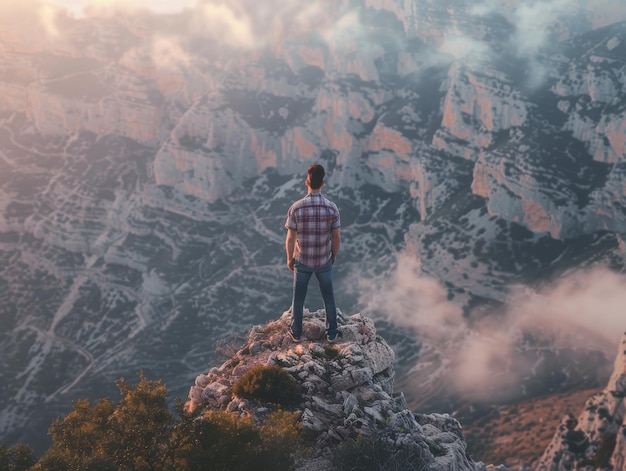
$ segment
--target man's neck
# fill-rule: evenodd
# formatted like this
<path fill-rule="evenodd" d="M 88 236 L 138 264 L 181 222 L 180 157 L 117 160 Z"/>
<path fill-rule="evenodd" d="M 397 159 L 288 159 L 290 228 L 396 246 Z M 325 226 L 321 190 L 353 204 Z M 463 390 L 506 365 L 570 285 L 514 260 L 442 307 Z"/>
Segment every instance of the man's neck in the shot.
<path fill-rule="evenodd" d="M 308 194 L 317 194 L 321 193 L 321 188 L 319 189 L 313 189 L 309 188 L 308 190 Z"/>

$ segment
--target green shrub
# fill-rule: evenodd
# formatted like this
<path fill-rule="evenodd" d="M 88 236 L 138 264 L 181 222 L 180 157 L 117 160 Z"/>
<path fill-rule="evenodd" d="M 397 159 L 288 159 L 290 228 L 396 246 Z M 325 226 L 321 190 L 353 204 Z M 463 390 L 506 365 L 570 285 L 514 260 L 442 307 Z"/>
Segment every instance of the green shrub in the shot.
<path fill-rule="evenodd" d="M 261 427 L 256 427 L 251 417 L 243 417 L 224 411 L 211 411 L 200 417 L 194 418 L 189 415 L 183 417 L 174 435 L 179 437 L 176 449 L 175 470 L 202 471 L 207 469 L 207 462 L 211 465 L 211 469 L 217 471 L 245 471 L 249 470 L 286 471 L 294 469 L 297 458 L 301 450 L 300 442 L 301 428 L 297 414 L 279 411 L 270 415 Z"/>
<path fill-rule="evenodd" d="M 49 430 L 53 443 L 34 470 L 93 471 L 124 470 L 148 470 L 165 469 L 170 449 L 170 437 L 173 426 L 173 417 L 166 404 L 167 392 L 165 386 L 159 381 L 149 381 L 142 374 L 140 383 L 134 388 L 127 385 L 122 378 L 116 382 L 123 396 L 116 406 L 108 399 L 102 399 L 92 406 L 85 400 L 76 401 L 73 409 L 65 418 L 55 420 Z"/>
<path fill-rule="evenodd" d="M 296 403 L 300 401 L 300 395 L 299 386 L 293 378 L 281 367 L 274 365 L 257 365 L 243 374 L 241 378 L 233 385 L 233 390 L 234 394 L 240 397 L 249 399 L 258 400 L 265 403 L 270 403 L 282 405 L 288 405 Z"/>
<path fill-rule="evenodd" d="M 76 401 L 73 409 L 66 417 L 55 420 L 49 429 L 53 443 L 37 464 L 29 448 L 22 445 L 9 449 L 0 445 L 0 471 L 159 471 L 189 471 L 193 470 L 238 471 L 251 470 L 292 471 L 301 452 L 301 427 L 297 413 L 274 411 L 259 426 L 249 418 L 226 412 L 212 412 L 199 416 L 186 412 L 182 403 L 178 401 L 178 421 L 170 412 L 166 404 L 167 390 L 161 381 L 151 381 L 142 376 L 138 386 L 130 387 L 122 378 L 116 382 L 123 396 L 117 405 L 108 399 L 102 399 L 92 405 L 86 400 Z M 272 387 L 283 387 L 288 383 L 273 379 Z M 283 372 L 295 384 L 294 380 Z"/>
<path fill-rule="evenodd" d="M 426 461 L 423 457 L 421 449 L 417 445 L 413 447 L 398 447 L 377 436 L 361 436 L 354 440 L 346 440 L 333 451 L 332 459 L 334 467 L 337 471 L 421 471 L 426 469 Z"/>
<path fill-rule="evenodd" d="M 35 464 L 37 461 L 30 447 L 22 443 L 20 443 L 10 449 L 1 444 L 0 445 L 0 469 L 7 471 L 25 471 Z"/>
<path fill-rule="evenodd" d="M 338 349 L 334 346 L 324 346 L 324 350 L 328 358 L 333 359 L 337 358 L 339 354 L 339 353 Z"/>

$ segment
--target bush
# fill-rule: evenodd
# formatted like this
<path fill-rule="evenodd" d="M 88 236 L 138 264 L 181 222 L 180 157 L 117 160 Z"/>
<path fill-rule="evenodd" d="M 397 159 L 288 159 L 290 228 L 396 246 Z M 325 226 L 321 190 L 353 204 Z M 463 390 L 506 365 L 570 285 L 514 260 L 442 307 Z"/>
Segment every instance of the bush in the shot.
<path fill-rule="evenodd" d="M 256 427 L 250 417 L 241 417 L 225 411 L 212 411 L 196 419 L 189 415 L 184 415 L 175 433 L 178 438 L 176 450 L 175 469 L 179 470 L 200 471 L 207 469 L 207 463 L 211 463 L 211 469 L 218 471 L 245 471 L 253 469 L 257 470 L 288 471 L 294 469 L 297 457 L 300 451 L 301 426 L 296 414 L 279 411 L 271 414 L 261 427 Z"/>
<path fill-rule="evenodd" d="M 52 437 L 53 443 L 37 465 L 36 469 L 47 470 L 66 470 L 70 471 L 77 470 L 93 469 L 92 465 L 97 462 L 108 461 L 105 449 L 109 427 L 109 421 L 114 411 L 114 406 L 109 399 L 101 399 L 93 406 L 86 400 L 79 400 L 74 404 L 74 408 L 64 419 L 56 419 L 49 428 L 49 433 Z"/>
<path fill-rule="evenodd" d="M 258 400 L 265 403 L 271 403 L 281 405 L 290 405 L 300 401 L 300 393 L 298 384 L 285 370 L 278 366 L 274 365 L 257 365 L 242 375 L 242 376 L 233 386 L 233 390 L 234 394 L 240 397 L 254 400 Z"/>
<path fill-rule="evenodd" d="M 135 388 L 128 386 L 122 378 L 115 382 L 124 396 L 116 406 L 108 399 L 101 399 L 93 406 L 86 400 L 77 401 L 73 409 L 65 418 L 55 420 L 49 430 L 53 443 L 34 470 L 93 471 L 166 469 L 173 418 L 166 404 L 167 392 L 165 386 L 159 381 L 150 381 L 141 375 L 141 380 Z"/>
<path fill-rule="evenodd" d="M 11 448 L 6 448 L 4 445 L 0 444 L 0 469 L 7 471 L 25 471 L 35 464 L 37 461 L 30 447 L 22 443 L 20 443 Z"/>
<path fill-rule="evenodd" d="M 332 459 L 336 471 L 421 471 L 426 469 L 426 462 L 419 447 L 397 447 L 378 436 L 362 436 L 354 440 L 348 440 L 344 442 L 334 450 Z"/>
<path fill-rule="evenodd" d="M 258 426 L 249 418 L 226 412 L 212 412 L 199 416 L 185 412 L 182 402 L 178 401 L 178 421 L 171 413 L 166 404 L 167 392 L 161 381 L 151 381 L 142 376 L 137 387 L 130 387 L 122 378 L 116 382 L 122 394 L 121 400 L 116 405 L 108 399 L 102 399 L 93 405 L 85 400 L 77 401 L 72 411 L 64 418 L 55 420 L 49 430 L 54 442 L 37 464 L 28 447 L 19 445 L 11 450 L 0 445 L 0 470 L 17 471 L 160 471 L 216 470 L 231 471 L 257 470 L 286 471 L 293 470 L 301 448 L 301 427 L 297 413 L 274 411 Z M 284 387 L 284 380 L 277 380 L 271 373 L 273 387 Z M 295 384 L 294 380 L 283 371 L 286 376 Z"/>

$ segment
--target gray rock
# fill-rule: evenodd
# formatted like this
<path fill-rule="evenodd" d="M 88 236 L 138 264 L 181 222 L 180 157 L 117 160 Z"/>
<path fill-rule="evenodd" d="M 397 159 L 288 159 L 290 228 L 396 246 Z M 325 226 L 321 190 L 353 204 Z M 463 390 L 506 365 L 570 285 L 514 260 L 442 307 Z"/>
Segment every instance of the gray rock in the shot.
<path fill-rule="evenodd" d="M 484 465 L 475 463 L 467 457 L 465 444 L 458 421 L 446 414 L 413 414 L 407 407 L 403 394 L 394 394 L 393 389 L 395 355 L 384 339 L 377 334 L 372 320 L 360 314 L 341 319 L 340 329 L 344 334 L 342 342 L 332 346 L 316 341 L 316 336 L 323 335 L 325 324 L 324 311 L 306 312 L 305 333 L 306 341 L 296 344 L 288 338 L 289 312 L 265 327 L 253 327 L 248 336 L 248 343 L 220 368 L 212 369 L 210 375 L 199 375 L 190 391 L 188 406 L 194 408 L 219 409 L 252 416 L 258 424 L 269 411 L 256 401 L 231 398 L 231 384 L 246 371 L 258 364 L 280 365 L 300 384 L 303 399 L 300 405 L 302 427 L 313 440 L 318 453 L 327 453 L 347 439 L 362 436 L 376 436 L 380 439 L 403 448 L 415 448 L 428 463 L 428 469 L 458 471 L 485 469 Z M 440 453 L 431 453 L 429 445 L 438 447 Z"/>
<path fill-rule="evenodd" d="M 626 416 L 625 390 L 626 372 L 626 332 L 620 344 L 614 366 L 614 370 L 605 389 L 587 400 L 583 411 L 577 419 L 570 414 L 563 418 L 550 444 L 546 449 L 535 469 L 539 471 L 559 471 L 564 469 L 590 470 L 601 469 L 626 470 L 626 427 L 623 422 Z M 598 466 L 590 465 L 595 460 L 602 460 Z M 598 453 L 602 448 L 602 456 Z"/>

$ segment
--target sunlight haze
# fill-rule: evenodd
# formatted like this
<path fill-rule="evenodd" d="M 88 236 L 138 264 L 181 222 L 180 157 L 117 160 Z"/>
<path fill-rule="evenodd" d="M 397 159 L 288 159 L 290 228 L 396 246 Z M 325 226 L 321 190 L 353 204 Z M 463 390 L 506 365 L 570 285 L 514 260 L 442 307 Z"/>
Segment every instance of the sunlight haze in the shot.
<path fill-rule="evenodd" d="M 168 13 L 177 12 L 185 8 L 194 6 L 197 3 L 196 0 L 160 0 L 156 1 L 144 0 L 130 0 L 122 2 L 118 0 L 49 0 L 47 3 L 67 10 L 78 16 L 82 15 L 86 8 L 91 7 L 99 8 L 119 5 L 125 8 L 138 9 L 147 9 L 159 13 Z"/>

